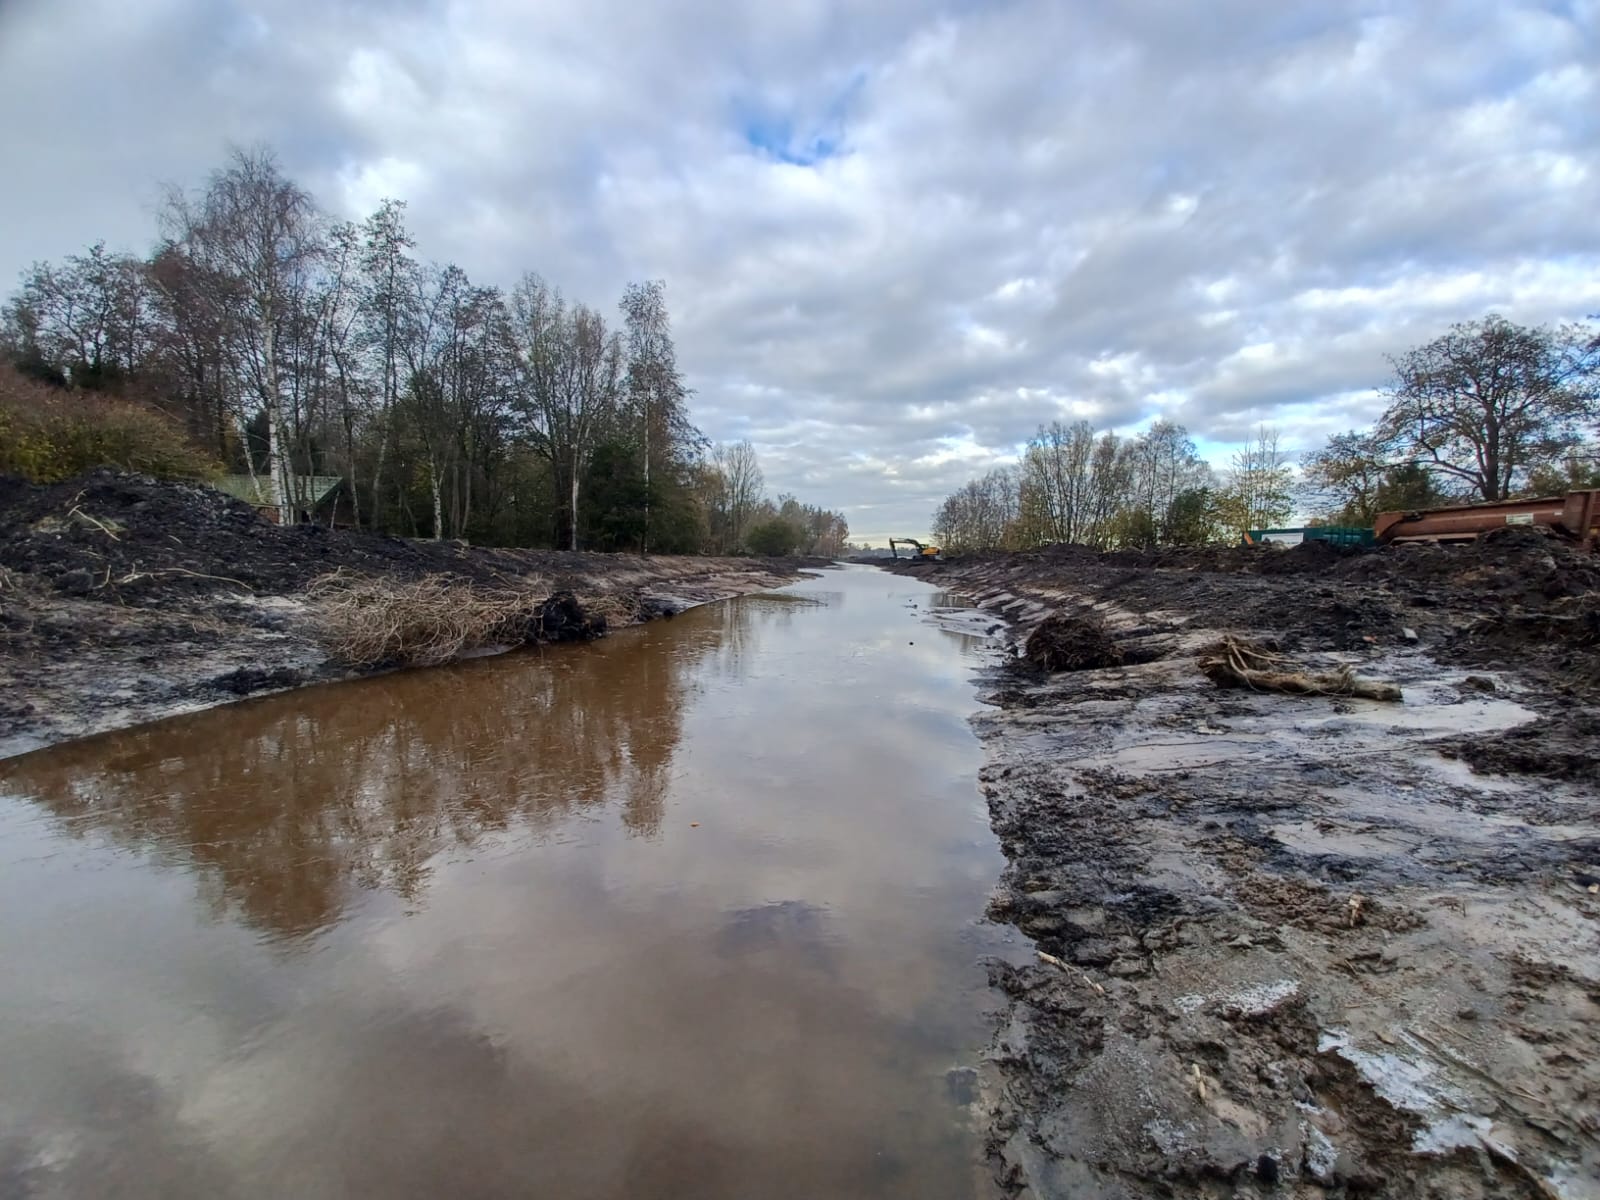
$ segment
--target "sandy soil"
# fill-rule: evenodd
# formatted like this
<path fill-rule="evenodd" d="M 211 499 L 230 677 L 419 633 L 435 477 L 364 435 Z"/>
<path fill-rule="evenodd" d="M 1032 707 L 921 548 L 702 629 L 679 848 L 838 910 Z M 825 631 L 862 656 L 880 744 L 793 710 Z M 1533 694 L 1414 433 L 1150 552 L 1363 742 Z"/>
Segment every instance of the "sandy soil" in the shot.
<path fill-rule="evenodd" d="M 990 978 L 1008 1001 L 984 1074 L 994 1171 L 1010 1192 L 1040 1197 L 1251 1196 L 1600 1197 L 1600 834 L 1595 777 L 1600 640 L 1594 618 L 1599 559 L 1521 530 L 1470 548 L 1406 548 L 1348 555 L 1318 551 L 1194 552 L 1160 560 L 1065 549 L 905 568 L 1009 619 L 1018 643 L 1049 613 L 1093 611 L 1118 645 L 1122 666 L 1049 674 L 1017 660 L 987 682 L 992 708 L 976 722 L 989 754 L 982 785 L 1009 864 L 991 911 L 1032 937 L 1041 955 L 1022 965 L 994 962 Z M 1403 704 L 1219 689 L 1197 670 L 1196 655 L 1225 631 L 1268 639 L 1314 670 L 1344 665 L 1403 686 Z"/>
<path fill-rule="evenodd" d="M 348 577 L 413 578 L 434 573 L 486 586 L 529 585 L 574 593 L 582 606 L 603 599 L 611 628 L 788 582 L 808 563 L 802 560 L 725 559 L 478 549 L 459 543 L 414 541 L 306 526 L 280 529 L 220 492 L 105 471 L 47 488 L 0 476 L 0 758 L 60 741 L 301 685 L 347 677 L 353 672 L 328 656 L 316 637 L 318 605 L 305 596 L 310 581 L 338 570 Z"/>

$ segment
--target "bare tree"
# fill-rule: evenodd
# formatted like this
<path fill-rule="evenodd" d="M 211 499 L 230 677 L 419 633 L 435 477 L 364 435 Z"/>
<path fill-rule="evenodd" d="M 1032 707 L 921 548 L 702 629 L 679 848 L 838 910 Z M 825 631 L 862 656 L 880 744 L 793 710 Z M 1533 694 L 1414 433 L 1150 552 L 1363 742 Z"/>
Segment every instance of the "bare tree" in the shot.
<path fill-rule="evenodd" d="M 154 353 L 163 387 L 155 393 L 157 405 L 166 409 L 176 404 L 197 440 L 213 447 L 219 462 L 229 457 L 229 436 L 239 428 L 236 375 L 232 368 L 227 309 L 217 298 L 221 284 L 176 246 L 169 243 L 158 250 L 147 266 L 157 324 Z"/>
<path fill-rule="evenodd" d="M 1075 542 L 1085 540 L 1088 532 L 1089 512 L 1090 466 L 1094 448 L 1094 431 L 1088 423 L 1081 421 L 1068 426 L 1058 421 L 1041 427 L 1024 452 L 1023 463 L 1023 484 L 1029 491 L 1031 508 L 1037 528 L 1031 540 L 1042 542 Z"/>
<path fill-rule="evenodd" d="M 294 492 L 286 426 L 282 345 L 323 248 L 317 212 L 309 195 L 281 174 L 271 151 L 234 149 L 227 166 L 213 173 L 202 195 L 192 199 L 175 190 L 169 193 L 166 214 L 176 245 L 214 281 L 213 300 L 228 316 L 221 326 L 232 343 L 230 355 L 264 414 L 268 441 L 268 462 L 281 522 L 294 520 Z"/>
<path fill-rule="evenodd" d="M 380 501 L 384 470 L 393 439 L 392 416 L 401 388 L 402 339 L 414 316 L 412 309 L 419 285 L 419 268 L 409 253 L 416 244 L 404 225 L 405 202 L 386 198 L 361 227 L 362 308 L 364 341 L 379 374 L 376 422 L 378 442 L 372 480 L 373 503 L 375 511 Z"/>
<path fill-rule="evenodd" d="M 764 487 L 764 478 L 754 446 L 748 439 L 719 448 L 717 462 L 726 481 L 727 499 L 727 523 L 725 548 L 736 548 L 741 544 L 760 503 Z"/>
<path fill-rule="evenodd" d="M 957 552 L 998 548 L 1008 543 L 1019 515 L 1019 478 L 1016 468 L 997 468 L 963 486 L 944 501 L 934 518 L 932 534 L 943 548 Z"/>
<path fill-rule="evenodd" d="M 512 294 L 512 333 L 518 353 L 521 403 L 531 420 L 532 442 L 550 464 L 557 495 L 566 494 L 566 539 L 569 549 L 578 549 L 580 483 L 588 456 L 601 431 L 616 420 L 622 393 L 622 345 L 598 313 L 581 305 L 570 307 L 536 275 L 526 275 Z"/>
<path fill-rule="evenodd" d="M 1370 525 L 1379 513 L 1379 496 L 1388 468 L 1386 449 L 1370 431 L 1351 430 L 1331 437 L 1323 447 L 1302 456 L 1303 482 L 1301 492 L 1310 506 L 1324 516 L 1333 515 L 1356 524 Z"/>
<path fill-rule="evenodd" d="M 1392 459 L 1417 461 L 1464 486 L 1487 502 L 1510 497 L 1533 468 L 1568 457 L 1581 442 L 1585 426 L 1595 420 L 1599 355 L 1585 330 L 1575 326 L 1559 329 L 1522 327 L 1494 313 L 1483 320 L 1454 325 L 1444 336 L 1391 360 L 1396 375 L 1377 432 Z"/>
<path fill-rule="evenodd" d="M 1231 531 L 1241 535 L 1252 529 L 1278 527 L 1293 514 L 1292 473 L 1287 465 L 1287 457 L 1279 448 L 1279 432 L 1262 425 L 1252 440 L 1248 441 L 1234 454 L 1230 477 L 1218 500 L 1219 516 Z"/>
<path fill-rule="evenodd" d="M 62 264 L 36 263 L 24 274 L 21 290 L 10 306 L 19 328 L 25 328 L 33 343 L 31 348 L 45 361 L 62 365 L 75 386 L 95 387 L 132 375 L 148 358 L 154 330 L 151 294 L 144 263 L 130 256 L 108 253 L 104 242 L 96 242 L 82 255 L 70 255 Z"/>

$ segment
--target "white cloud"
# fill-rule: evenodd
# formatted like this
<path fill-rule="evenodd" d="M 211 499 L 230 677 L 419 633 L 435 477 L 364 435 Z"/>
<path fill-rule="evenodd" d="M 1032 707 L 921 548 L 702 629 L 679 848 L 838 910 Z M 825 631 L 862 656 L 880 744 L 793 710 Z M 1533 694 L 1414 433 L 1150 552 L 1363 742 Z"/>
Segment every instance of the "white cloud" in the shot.
<path fill-rule="evenodd" d="M 1595 4 L 1469 3 L 1445 9 L 1368 0 L 1280 5 L 1238 0 L 1189 9 L 1145 0 L 1114 6 L 789 0 L 756 6 L 640 5 L 622 0 L 452 0 L 110 4 L 107 0 L 16 0 L 0 9 L 0 102 L 13 117 L 0 133 L 9 180 L 0 202 L 0 277 L 98 238 L 142 249 L 160 180 L 198 181 L 232 141 L 268 140 L 327 207 L 358 216 L 386 194 L 404 197 L 423 251 L 501 285 L 532 268 L 589 302 L 608 306 L 628 278 L 666 278 L 699 421 L 713 438 L 754 437 L 771 485 L 848 509 L 862 534 L 916 533 L 941 495 L 1013 449 L 1040 420 L 1082 417 L 1132 429 L 1161 413 L 1217 446 L 1268 420 L 1300 444 L 1371 416 L 1388 355 L 1495 307 L 1522 321 L 1574 320 L 1600 308 L 1600 186 L 1592 112 L 1600 95 Z M 63 89 L 59 46 L 97 67 Z"/>

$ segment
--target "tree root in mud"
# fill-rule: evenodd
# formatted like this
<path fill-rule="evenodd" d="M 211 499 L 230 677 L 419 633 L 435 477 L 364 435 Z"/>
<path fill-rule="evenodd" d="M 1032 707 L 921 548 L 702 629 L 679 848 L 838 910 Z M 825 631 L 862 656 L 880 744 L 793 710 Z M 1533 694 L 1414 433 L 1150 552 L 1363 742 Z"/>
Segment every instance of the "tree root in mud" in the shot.
<path fill-rule="evenodd" d="M 1349 666 L 1319 674 L 1297 669 L 1283 656 L 1245 639 L 1229 636 L 1205 651 L 1197 662 L 1201 671 L 1217 685 L 1307 695 L 1349 696 L 1380 701 L 1399 702 L 1402 698 L 1401 688 L 1395 683 L 1359 678 Z"/>
<path fill-rule="evenodd" d="M 1029 662 L 1047 671 L 1073 671 L 1098 669 L 1122 665 L 1124 657 L 1100 618 L 1093 614 L 1076 615 L 1055 614 L 1048 617 L 1035 628 L 1025 644 L 1024 655 Z"/>

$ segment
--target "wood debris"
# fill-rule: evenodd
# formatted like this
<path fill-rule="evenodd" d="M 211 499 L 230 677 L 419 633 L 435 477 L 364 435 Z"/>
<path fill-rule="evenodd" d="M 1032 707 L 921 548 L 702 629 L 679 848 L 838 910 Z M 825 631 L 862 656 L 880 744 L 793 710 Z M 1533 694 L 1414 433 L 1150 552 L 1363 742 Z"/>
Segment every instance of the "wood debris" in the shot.
<path fill-rule="evenodd" d="M 1313 672 L 1298 668 L 1286 657 L 1243 638 L 1229 635 L 1203 653 L 1198 664 L 1201 671 L 1217 685 L 1307 695 L 1349 696 L 1379 701 L 1398 702 L 1403 698 L 1397 683 L 1359 678 L 1349 666 L 1343 666 L 1331 671 Z"/>

